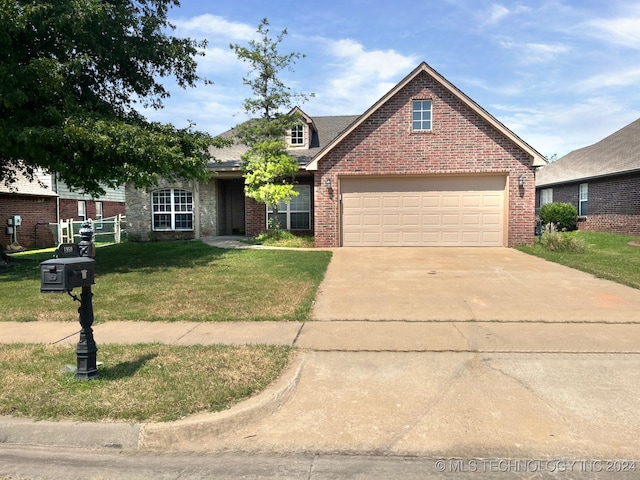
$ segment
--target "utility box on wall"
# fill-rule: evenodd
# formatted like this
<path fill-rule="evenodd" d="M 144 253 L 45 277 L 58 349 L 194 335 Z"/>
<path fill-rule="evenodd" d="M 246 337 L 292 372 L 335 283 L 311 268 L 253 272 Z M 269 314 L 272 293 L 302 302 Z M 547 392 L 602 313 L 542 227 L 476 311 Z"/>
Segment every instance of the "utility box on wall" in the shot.
<path fill-rule="evenodd" d="M 20 215 L 14 215 L 10 217 L 9 216 L 8 222 L 7 220 L 8 225 L 13 227 L 20 226 L 21 226 L 21 223 L 22 219 Z"/>

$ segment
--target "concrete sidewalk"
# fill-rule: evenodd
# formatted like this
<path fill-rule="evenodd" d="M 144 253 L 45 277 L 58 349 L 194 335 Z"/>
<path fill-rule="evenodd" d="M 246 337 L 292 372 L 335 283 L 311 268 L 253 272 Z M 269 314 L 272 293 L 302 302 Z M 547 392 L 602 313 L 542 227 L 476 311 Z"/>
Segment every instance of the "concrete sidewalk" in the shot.
<path fill-rule="evenodd" d="M 105 344 L 163 343 L 176 345 L 213 344 L 226 344 L 230 345 L 257 344 L 289 345 L 308 350 L 324 351 L 470 352 L 559 353 L 640 353 L 640 324 L 505 322 L 400 322 L 333 321 L 329 322 L 239 322 L 205 323 L 173 322 L 111 322 L 94 325 L 94 336 L 98 345 Z M 1 322 L 0 343 L 16 343 L 75 344 L 78 340 L 79 325 L 67 322 Z"/>

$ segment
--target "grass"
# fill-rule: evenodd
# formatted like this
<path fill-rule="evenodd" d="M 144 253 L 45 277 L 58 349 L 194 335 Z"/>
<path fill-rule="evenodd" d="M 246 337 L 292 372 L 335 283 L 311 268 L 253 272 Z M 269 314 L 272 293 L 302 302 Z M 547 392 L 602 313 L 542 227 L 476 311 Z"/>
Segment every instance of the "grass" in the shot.
<path fill-rule="evenodd" d="M 588 246 L 585 253 L 556 252 L 548 251 L 538 242 L 532 246 L 523 246 L 517 247 L 520 251 L 543 258 L 550 261 L 593 274 L 597 277 L 614 281 L 631 287 L 640 289 L 640 247 L 628 246 L 629 242 L 638 241 L 637 237 L 604 233 L 584 232 L 575 232 L 576 238 L 581 239 Z"/>
<path fill-rule="evenodd" d="M 105 363 L 99 369 L 99 379 L 88 381 L 76 380 L 73 373 L 62 373 L 66 364 L 76 365 L 74 347 L 53 345 L 9 344 L 0 349 L 0 414 L 38 419 L 90 421 L 172 421 L 198 412 L 223 410 L 261 390 L 278 377 L 293 355 L 293 349 L 285 346 L 172 346 L 156 344 L 122 345 L 107 344 L 100 346 L 99 360 Z"/>
<path fill-rule="evenodd" d="M 327 251 L 266 250 L 228 250 L 211 247 L 199 241 L 180 241 L 151 243 L 126 243 L 101 247 L 96 250 L 96 283 L 93 288 L 93 302 L 96 322 L 119 320 L 154 321 L 259 321 L 266 320 L 277 321 L 306 320 L 319 284 L 323 278 L 331 256 Z M 77 321 L 77 305 L 65 294 L 40 294 L 40 262 L 52 257 L 53 249 L 12 254 L 12 267 L 0 269 L 0 321 Z"/>
<path fill-rule="evenodd" d="M 288 231 L 281 230 L 279 231 L 272 231 L 261 234 L 255 237 L 244 240 L 247 243 L 257 245 L 261 245 L 275 247 L 298 248 L 314 248 L 315 244 L 314 236 L 295 235 Z"/>

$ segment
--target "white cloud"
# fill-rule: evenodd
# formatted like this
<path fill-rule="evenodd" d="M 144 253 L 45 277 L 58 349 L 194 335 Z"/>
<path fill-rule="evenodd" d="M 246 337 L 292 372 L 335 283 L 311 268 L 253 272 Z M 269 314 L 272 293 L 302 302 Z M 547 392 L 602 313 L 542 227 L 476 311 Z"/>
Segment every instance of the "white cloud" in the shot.
<path fill-rule="evenodd" d="M 316 92 L 322 100 L 322 105 L 325 110 L 333 113 L 338 110 L 343 114 L 348 113 L 361 113 L 389 90 L 403 77 L 419 64 L 417 57 L 404 55 L 392 50 L 365 50 L 362 44 L 350 39 L 343 39 L 336 41 L 326 41 L 330 57 L 328 68 L 323 69 L 322 74 L 325 80 L 316 80 L 324 86 Z"/>
<path fill-rule="evenodd" d="M 501 41 L 499 45 L 506 49 L 515 50 L 517 53 L 517 58 L 520 64 L 547 63 L 556 60 L 557 57 L 572 50 L 570 46 L 559 44 L 531 43 L 518 43 L 507 41 Z"/>
<path fill-rule="evenodd" d="M 503 83 L 499 84 L 497 81 L 493 80 L 489 84 L 486 80 L 470 77 L 461 77 L 455 82 L 456 86 L 460 87 L 464 91 L 469 87 L 477 88 L 498 96 L 503 97 L 507 96 L 511 97 L 520 95 L 529 88 L 528 85 L 523 85 L 520 81 L 514 80 L 510 83 Z M 461 85 L 457 85 L 458 82 Z"/>
<path fill-rule="evenodd" d="M 229 21 L 222 17 L 209 14 L 205 14 L 185 20 L 174 20 L 173 22 L 180 31 L 210 35 L 226 38 L 233 41 L 250 40 L 256 36 L 256 28 L 247 24 Z"/>
<path fill-rule="evenodd" d="M 598 19 L 588 22 L 587 28 L 591 28 L 594 35 L 608 42 L 634 49 L 640 49 L 640 7 L 636 7 L 628 16 L 608 19 Z"/>
<path fill-rule="evenodd" d="M 211 47 L 207 47 L 204 52 L 206 56 L 197 58 L 199 72 L 206 75 L 208 74 L 233 71 L 242 72 L 246 71 L 246 66 L 237 57 L 233 51 L 229 48 Z"/>
<path fill-rule="evenodd" d="M 511 9 L 499 4 L 492 4 L 489 10 L 481 13 L 483 26 L 493 26 L 501 22 L 501 21 L 509 16 L 527 12 L 531 10 L 528 7 L 520 5 L 515 6 Z"/>
<path fill-rule="evenodd" d="M 627 106 L 618 104 L 614 98 L 607 96 L 589 97 L 583 102 L 571 104 L 553 103 L 538 104 L 527 107 L 521 107 L 514 105 L 493 105 L 492 108 L 498 119 L 544 155 L 549 156 L 556 154 L 562 156 L 572 151 L 595 143 L 638 118 L 640 112 L 628 110 Z"/>
<path fill-rule="evenodd" d="M 575 83 L 574 87 L 576 91 L 584 93 L 605 88 L 623 87 L 634 86 L 640 83 L 640 66 L 618 71 L 611 71 L 605 74 L 599 74 Z"/>
<path fill-rule="evenodd" d="M 499 5 L 493 4 L 490 11 L 487 19 L 485 24 L 493 24 L 497 23 L 505 17 L 509 15 L 510 11 L 505 7 L 503 5 Z"/>

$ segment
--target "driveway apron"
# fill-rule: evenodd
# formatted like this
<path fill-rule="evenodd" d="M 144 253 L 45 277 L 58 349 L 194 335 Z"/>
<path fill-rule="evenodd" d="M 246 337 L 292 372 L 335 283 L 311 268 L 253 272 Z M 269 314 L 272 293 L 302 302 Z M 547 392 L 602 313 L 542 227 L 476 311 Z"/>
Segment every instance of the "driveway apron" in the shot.
<path fill-rule="evenodd" d="M 507 248 L 341 248 L 336 250 L 320 288 L 312 313 L 312 319 L 322 321 L 340 320 L 397 321 L 599 322 L 616 323 L 637 322 L 640 309 L 640 291 Z"/>

